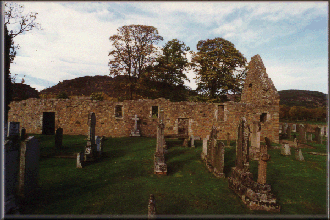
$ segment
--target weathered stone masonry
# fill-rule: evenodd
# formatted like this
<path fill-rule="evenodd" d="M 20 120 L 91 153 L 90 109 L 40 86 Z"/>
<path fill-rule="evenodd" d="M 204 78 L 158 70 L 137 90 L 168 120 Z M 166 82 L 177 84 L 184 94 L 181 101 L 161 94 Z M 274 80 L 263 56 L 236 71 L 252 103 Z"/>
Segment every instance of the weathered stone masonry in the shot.
<path fill-rule="evenodd" d="M 260 56 L 257 55 L 251 59 L 250 65 L 251 67 L 248 73 L 242 95 L 242 101 L 238 103 L 230 101 L 223 103 L 176 102 L 172 102 L 162 98 L 153 100 L 149 99 L 137 100 L 128 100 L 121 102 L 115 102 L 106 100 L 101 101 L 82 99 L 38 99 L 34 98 L 17 102 L 10 103 L 9 121 L 20 122 L 22 127 L 25 127 L 28 133 L 42 133 L 43 127 L 43 118 L 44 112 L 55 112 L 55 117 L 54 130 L 59 127 L 63 128 L 63 134 L 82 135 L 86 135 L 88 127 L 87 122 L 89 112 L 94 112 L 96 116 L 96 135 L 100 136 L 125 137 L 130 135 L 135 123 L 132 119 L 136 114 L 139 119 L 138 126 L 142 136 L 152 137 L 156 137 L 158 118 L 152 115 L 152 109 L 154 105 L 164 109 L 165 123 L 165 135 L 178 134 L 180 125 L 179 121 L 186 120 L 187 128 L 187 135 L 192 135 L 204 138 L 209 134 L 213 124 L 219 129 L 218 139 L 226 140 L 229 132 L 231 141 L 237 138 L 236 130 L 241 117 L 246 117 L 248 124 L 257 121 L 261 121 L 261 138 L 266 137 L 278 144 L 279 138 L 279 98 L 276 90 L 269 77 L 265 79 L 266 75 L 264 66 L 261 75 L 258 68 L 258 72 L 253 70 L 254 60 L 262 63 Z M 121 117 L 118 113 L 118 108 L 121 109 Z"/>

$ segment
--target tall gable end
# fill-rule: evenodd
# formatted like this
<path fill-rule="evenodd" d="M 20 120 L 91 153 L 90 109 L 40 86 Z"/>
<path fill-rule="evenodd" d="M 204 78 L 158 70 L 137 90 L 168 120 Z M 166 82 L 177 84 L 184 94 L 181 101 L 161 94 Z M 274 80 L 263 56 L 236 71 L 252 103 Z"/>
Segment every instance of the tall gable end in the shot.
<path fill-rule="evenodd" d="M 254 55 L 251 59 L 248 66 L 248 70 L 244 86 L 241 97 L 241 102 L 246 103 L 250 103 L 260 105 L 266 105 L 279 104 L 279 95 L 271 79 L 269 78 L 264 65 L 260 56 L 261 55 Z"/>

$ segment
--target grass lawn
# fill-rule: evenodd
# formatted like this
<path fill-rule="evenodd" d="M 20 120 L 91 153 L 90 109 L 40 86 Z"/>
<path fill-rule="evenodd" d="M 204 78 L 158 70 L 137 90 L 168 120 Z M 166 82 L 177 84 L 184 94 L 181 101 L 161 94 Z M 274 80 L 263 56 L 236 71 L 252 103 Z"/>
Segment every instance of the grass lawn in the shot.
<path fill-rule="evenodd" d="M 249 211 L 236 194 L 229 189 L 227 179 L 219 179 L 209 172 L 200 158 L 202 147 L 202 141 L 195 141 L 196 148 L 185 148 L 180 146 L 181 141 L 173 140 L 168 140 L 169 151 L 165 156 L 168 169 L 168 176 L 158 176 L 153 174 L 153 155 L 155 151 L 156 139 L 143 137 L 109 138 L 104 142 L 104 157 L 100 160 L 81 169 L 76 169 L 76 159 L 55 158 L 45 157 L 59 152 L 54 149 L 54 136 L 35 135 L 41 142 L 41 153 L 39 177 L 40 188 L 34 198 L 30 198 L 21 214 L 36 215 L 63 215 L 67 214 L 78 215 L 146 215 L 149 195 L 155 194 L 157 214 L 162 215 L 190 215 L 257 214 L 269 214 L 263 211 Z M 302 149 L 306 162 L 295 161 L 293 149 L 291 156 L 282 156 L 279 149 L 269 150 L 271 158 L 267 166 L 267 181 L 272 187 L 272 191 L 276 196 L 281 207 L 280 214 L 326 214 L 326 185 L 327 157 L 307 154 L 308 151 L 326 152 L 326 146 L 314 144 L 317 149 Z M 61 151 L 67 154 L 81 151 L 86 143 L 85 136 L 72 136 L 64 135 L 63 145 L 69 147 Z M 225 173 L 228 178 L 231 167 L 235 166 L 235 147 L 225 149 Z M 257 161 L 251 161 L 250 165 L 255 181 L 257 178 Z"/>

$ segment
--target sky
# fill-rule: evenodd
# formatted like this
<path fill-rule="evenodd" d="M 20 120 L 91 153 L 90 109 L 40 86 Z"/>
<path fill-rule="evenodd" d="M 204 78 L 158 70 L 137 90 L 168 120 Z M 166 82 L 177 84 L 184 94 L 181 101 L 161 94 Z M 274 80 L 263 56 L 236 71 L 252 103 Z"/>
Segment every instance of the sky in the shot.
<path fill-rule="evenodd" d="M 16 82 L 20 83 L 23 77 L 26 83 L 39 91 L 57 84 L 61 81 L 73 79 L 78 77 L 100 75 L 109 75 L 108 54 L 113 48 L 108 38 L 117 33 L 117 29 L 122 26 L 134 24 L 155 26 L 164 40 L 156 45 L 162 47 L 167 42 L 173 39 L 181 40 L 195 52 L 198 41 L 220 37 L 232 42 L 239 51 L 250 61 L 252 56 L 259 54 L 263 61 L 268 75 L 272 80 L 278 91 L 292 89 L 318 91 L 328 94 L 328 2 L 233 2 L 204 2 L 200 1 L 188 2 L 121 2 L 117 1 L 105 2 L 17 2 L 25 7 L 23 14 L 30 12 L 38 12 L 36 21 L 41 24 L 41 29 L 34 29 L 14 37 L 14 42 L 20 46 L 15 59 L 11 66 L 11 74 L 16 77 Z M 190 81 L 185 84 L 196 90 L 195 74 L 192 70 L 186 73 Z M 15 25 L 8 28 L 15 29 Z"/>

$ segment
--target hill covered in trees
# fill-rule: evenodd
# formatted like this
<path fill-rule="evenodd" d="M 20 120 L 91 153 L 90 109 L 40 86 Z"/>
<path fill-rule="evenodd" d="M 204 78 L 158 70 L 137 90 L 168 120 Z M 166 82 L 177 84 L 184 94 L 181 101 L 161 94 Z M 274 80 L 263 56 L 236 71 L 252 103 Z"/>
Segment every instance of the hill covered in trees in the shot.
<path fill-rule="evenodd" d="M 283 90 L 278 92 L 280 96 L 280 105 L 284 105 L 292 107 L 293 106 L 300 106 L 308 108 L 325 107 L 327 106 L 328 95 L 321 92 L 316 91 L 300 90 Z"/>

